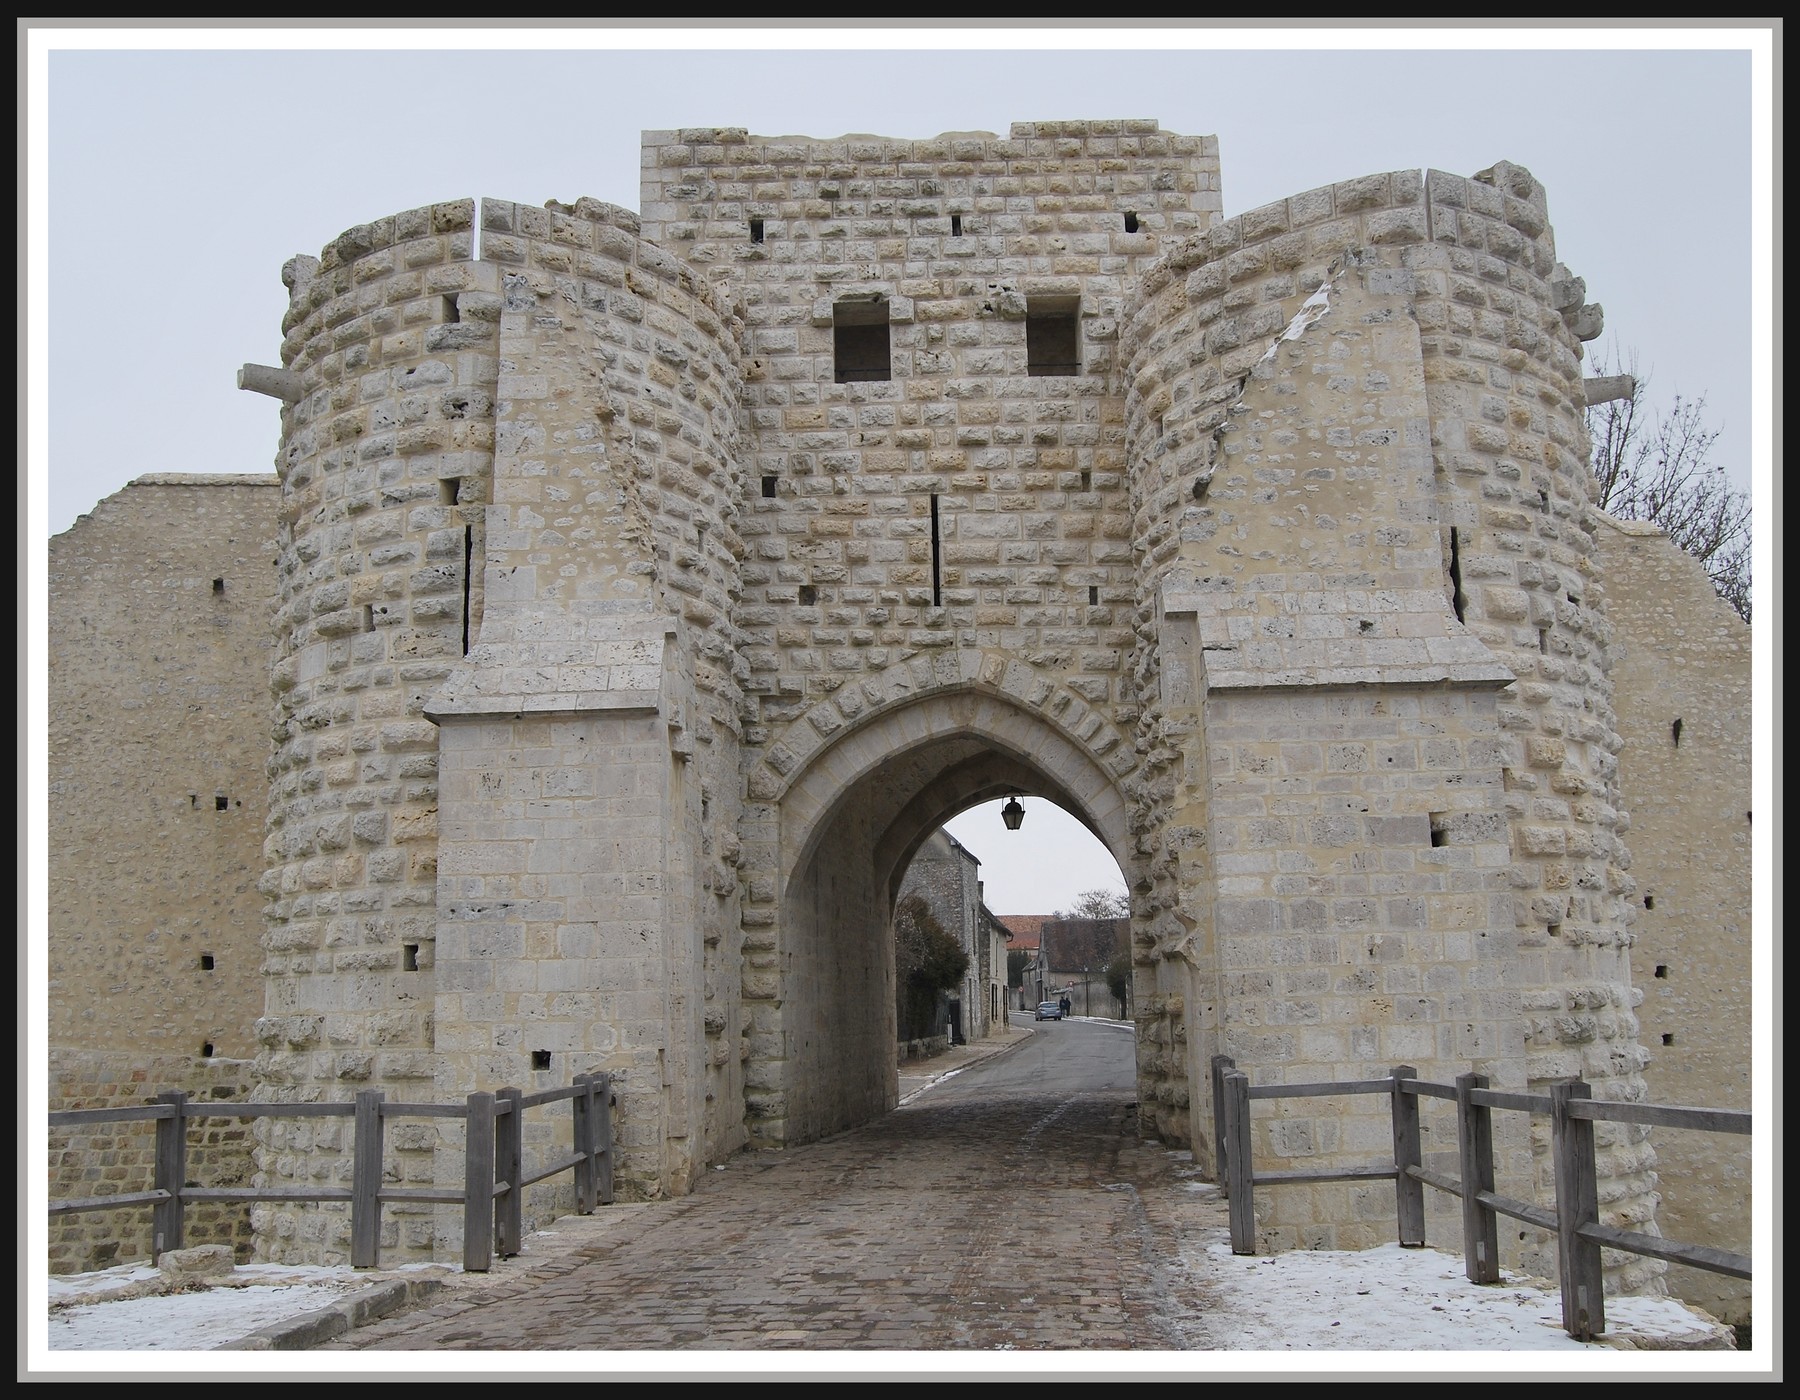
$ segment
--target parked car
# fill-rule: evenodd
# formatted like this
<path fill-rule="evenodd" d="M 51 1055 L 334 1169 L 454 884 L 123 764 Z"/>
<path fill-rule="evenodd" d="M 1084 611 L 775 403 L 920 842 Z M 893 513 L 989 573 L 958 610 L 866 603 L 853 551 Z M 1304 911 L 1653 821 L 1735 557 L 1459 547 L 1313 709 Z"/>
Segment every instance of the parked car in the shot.
<path fill-rule="evenodd" d="M 1046 1019 L 1063 1020 L 1063 1012 L 1059 1001 L 1052 1000 L 1039 1003 L 1036 1009 L 1035 1019 L 1040 1021 Z"/>

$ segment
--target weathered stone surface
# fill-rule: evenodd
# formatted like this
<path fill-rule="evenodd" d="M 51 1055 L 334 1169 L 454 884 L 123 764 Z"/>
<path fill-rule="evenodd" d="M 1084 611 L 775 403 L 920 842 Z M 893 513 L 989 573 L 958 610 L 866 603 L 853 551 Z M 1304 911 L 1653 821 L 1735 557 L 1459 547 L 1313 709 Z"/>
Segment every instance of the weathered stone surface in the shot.
<path fill-rule="evenodd" d="M 613 1074 L 623 1197 L 678 1195 L 740 1147 L 794 1145 L 873 1118 L 895 1102 L 892 903 L 919 845 L 958 810 L 1018 790 L 1076 811 L 1115 855 L 1132 896 L 1142 1122 L 1171 1145 L 1208 1139 L 1210 1056 L 1229 1053 L 1257 1080 L 1365 1078 L 1403 1062 L 1445 1081 L 1472 1067 L 1520 1090 L 1581 1072 L 1601 1098 L 1643 1098 L 1643 1053 L 1630 1011 L 1633 872 L 1607 556 L 1588 500 L 1581 347 L 1599 313 L 1555 256 L 1545 193 L 1526 170 L 1376 172 L 1222 220 L 1217 144 L 1139 123 L 1042 123 L 924 142 L 776 140 L 709 130 L 645 133 L 641 218 L 600 205 L 482 204 L 480 261 L 470 200 L 380 219 L 291 264 L 282 371 L 308 389 L 284 412 L 279 494 L 268 492 L 273 700 L 225 706 L 218 728 L 272 740 L 257 883 L 264 936 L 260 1092 L 342 1100 L 363 1086 L 454 1100 L 483 1087 L 547 1088 L 593 1069 Z M 1259 1150 L 1323 1165 L 1363 1164 L 1382 1139 L 1380 1108 L 1307 1100 Z M 273 1185 L 347 1176 L 347 1137 L 286 1124 L 265 1133 L 260 1166 Z M 1602 1148 L 1608 1223 L 1654 1216 L 1654 1156 L 1634 1129 Z M 264 1253 L 295 1262 L 341 1255 L 347 1225 L 304 1206 L 259 1211 Z M 1325 1211 L 1339 1244 L 1374 1243 L 1384 1228 L 1324 1188 L 1284 1197 L 1281 1238 L 1303 1238 Z M 1551 1187 L 1542 1146 L 1514 1124 L 1500 1133 L 1502 1191 L 1542 1199 Z M 453 1179 L 459 1148 L 423 1132 L 391 1139 L 390 1166 L 408 1180 Z M 393 1217 L 396 1250 L 453 1250 L 460 1217 L 425 1206 Z M 1546 1241 L 1528 1230 L 1508 1259 L 1543 1273 Z M 1615 1284 L 1648 1284 L 1661 1265 L 1618 1264 Z M 1659 627 L 1652 648 L 1672 658 L 1687 644 Z M 547 1184 L 529 1210 L 567 1208 Z"/>

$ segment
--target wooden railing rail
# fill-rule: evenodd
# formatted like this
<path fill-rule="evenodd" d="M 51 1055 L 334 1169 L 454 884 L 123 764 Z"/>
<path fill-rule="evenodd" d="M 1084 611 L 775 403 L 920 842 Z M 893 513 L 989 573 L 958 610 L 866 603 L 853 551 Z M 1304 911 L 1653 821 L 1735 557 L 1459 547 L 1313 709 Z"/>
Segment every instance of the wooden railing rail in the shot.
<path fill-rule="evenodd" d="M 476 1273 L 490 1269 L 495 1255 L 510 1257 L 521 1249 L 523 1189 L 567 1171 L 573 1171 L 577 1212 L 585 1214 L 613 1201 L 612 1076 L 602 1073 L 577 1076 L 570 1086 L 527 1094 L 515 1088 L 472 1093 L 463 1104 L 389 1102 L 379 1090 L 363 1090 L 350 1103 L 192 1103 L 179 1091 L 160 1093 L 153 1104 L 50 1112 L 49 1127 L 77 1128 L 132 1121 L 154 1121 L 156 1134 L 153 1189 L 49 1202 L 50 1215 L 150 1205 L 154 1255 L 183 1247 L 185 1204 L 203 1202 L 348 1202 L 351 1220 L 351 1264 L 358 1269 L 379 1267 L 381 1207 L 385 1203 L 461 1204 L 464 1209 L 463 1269 Z M 336 1117 L 353 1119 L 351 1186 L 218 1188 L 186 1185 L 186 1125 L 201 1118 Z M 404 1187 L 383 1185 L 385 1124 L 396 1118 L 459 1118 L 465 1121 L 464 1181 L 461 1187 Z M 524 1161 L 524 1117 L 527 1110 L 564 1101 L 571 1102 L 571 1150 L 527 1172 Z"/>
<path fill-rule="evenodd" d="M 1424 1186 L 1460 1198 L 1465 1272 L 1473 1283 L 1499 1282 L 1498 1216 L 1519 1219 L 1557 1235 L 1562 1322 L 1568 1334 L 1586 1342 L 1605 1331 L 1600 1250 L 1606 1248 L 1657 1258 L 1748 1280 L 1752 1262 L 1744 1254 L 1603 1226 L 1599 1221 L 1593 1124 L 1616 1122 L 1742 1135 L 1752 1133 L 1752 1115 L 1738 1111 L 1593 1100 L 1590 1087 L 1580 1079 L 1554 1084 L 1546 1095 L 1493 1090 L 1482 1074 L 1462 1074 L 1452 1086 L 1418 1079 L 1414 1066 L 1397 1066 L 1386 1079 L 1252 1086 L 1230 1057 L 1216 1054 L 1211 1061 L 1216 1174 L 1226 1194 L 1233 1253 L 1255 1254 L 1254 1189 L 1259 1185 L 1392 1179 L 1395 1183 L 1398 1237 L 1404 1247 L 1424 1244 Z M 1250 1103 L 1255 1100 L 1381 1093 L 1391 1097 L 1392 1163 L 1308 1170 L 1253 1171 Z M 1548 1116 L 1551 1127 L 1555 1205 L 1547 1208 L 1496 1193 L 1492 1114 L 1497 1110 Z M 1455 1104 L 1459 1174 L 1454 1178 L 1423 1166 L 1419 1101 L 1427 1097 Z"/>

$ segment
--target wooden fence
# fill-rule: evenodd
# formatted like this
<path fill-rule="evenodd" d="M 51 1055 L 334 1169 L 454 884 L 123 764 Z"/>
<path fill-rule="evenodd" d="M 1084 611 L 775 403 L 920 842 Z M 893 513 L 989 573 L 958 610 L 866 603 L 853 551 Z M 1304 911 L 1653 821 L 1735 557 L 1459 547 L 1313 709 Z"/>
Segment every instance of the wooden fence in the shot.
<path fill-rule="evenodd" d="M 1631 1123 L 1742 1135 L 1752 1132 L 1749 1112 L 1592 1100 L 1590 1086 L 1578 1079 L 1554 1084 L 1547 1095 L 1491 1090 L 1485 1076 L 1468 1072 L 1447 1085 L 1417 1079 L 1414 1066 L 1396 1066 L 1387 1078 L 1359 1081 L 1253 1086 L 1230 1058 L 1219 1054 L 1211 1062 L 1217 1173 L 1227 1195 L 1232 1250 L 1238 1254 L 1256 1254 L 1253 1194 L 1256 1187 L 1310 1182 L 1394 1180 L 1400 1245 L 1423 1246 L 1425 1229 L 1424 1186 L 1460 1197 L 1466 1277 L 1477 1283 L 1499 1282 L 1497 1217 L 1503 1214 L 1557 1234 L 1562 1323 L 1568 1334 L 1585 1343 L 1605 1331 L 1601 1252 L 1602 1247 L 1684 1264 L 1746 1280 L 1751 1278 L 1751 1259 L 1741 1254 L 1608 1227 L 1599 1223 L 1594 1122 Z M 1393 1162 L 1339 1169 L 1252 1171 L 1251 1100 L 1382 1093 L 1391 1099 Z M 1555 1201 L 1549 1209 L 1496 1193 L 1491 1118 L 1496 1109 L 1550 1117 Z M 1423 1166 L 1419 1102 L 1425 1097 L 1455 1103 L 1459 1177 L 1447 1177 Z"/>
<path fill-rule="evenodd" d="M 571 1086 L 529 1094 L 513 1088 L 470 1094 L 464 1104 L 389 1103 L 379 1090 L 360 1091 L 352 1103 L 191 1103 L 182 1091 L 162 1092 L 151 1105 L 51 1112 L 51 1128 L 150 1119 L 157 1124 L 154 1181 L 150 1190 L 50 1202 L 50 1215 L 150 1205 L 154 1253 L 183 1247 L 183 1210 L 186 1202 L 349 1202 L 351 1223 L 351 1264 L 358 1269 L 379 1267 L 380 1213 L 385 1202 L 463 1205 L 463 1268 L 474 1273 L 488 1270 L 496 1253 L 507 1258 L 520 1251 L 524 1188 L 573 1169 L 577 1212 L 584 1214 L 613 1201 L 612 1095 L 610 1074 L 578 1075 Z M 200 1118 L 343 1117 L 353 1118 L 351 1186 L 225 1189 L 186 1185 L 187 1124 Z M 407 1188 L 384 1184 L 384 1135 L 388 1120 L 407 1118 L 462 1118 L 466 1123 L 464 1182 L 460 1188 Z M 524 1162 L 524 1115 L 528 1109 L 565 1100 L 571 1101 L 572 1150 L 527 1173 Z"/>

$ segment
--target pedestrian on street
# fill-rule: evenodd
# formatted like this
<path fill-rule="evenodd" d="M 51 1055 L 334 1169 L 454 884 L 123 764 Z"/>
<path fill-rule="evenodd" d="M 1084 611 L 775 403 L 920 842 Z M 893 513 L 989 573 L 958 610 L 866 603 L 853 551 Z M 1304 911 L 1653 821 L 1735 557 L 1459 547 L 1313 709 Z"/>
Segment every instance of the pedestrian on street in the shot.
<path fill-rule="evenodd" d="M 1066 993 L 1060 998 L 1060 1008 L 1064 1016 L 1070 1015 L 1072 1007 L 1072 1001 Z"/>

